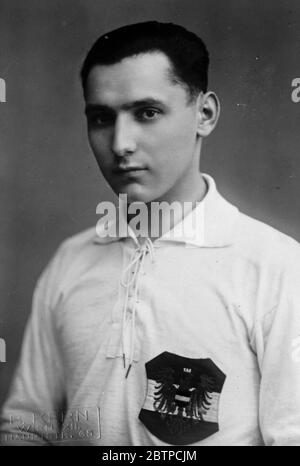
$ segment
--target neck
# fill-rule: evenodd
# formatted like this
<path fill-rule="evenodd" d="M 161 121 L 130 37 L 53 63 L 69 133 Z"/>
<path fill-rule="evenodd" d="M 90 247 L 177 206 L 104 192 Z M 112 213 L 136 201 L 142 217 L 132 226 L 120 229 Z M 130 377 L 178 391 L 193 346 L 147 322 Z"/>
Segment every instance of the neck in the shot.
<path fill-rule="evenodd" d="M 157 199 L 143 205 L 143 219 L 147 219 L 146 224 L 142 225 L 139 222 L 138 231 L 140 234 L 143 230 L 143 236 L 147 236 L 153 241 L 157 239 L 169 231 L 196 207 L 197 203 L 203 200 L 207 191 L 207 186 L 202 174 L 198 171 L 189 182 L 184 185 L 186 189 L 182 192 L 180 197 L 173 197 L 170 193 L 162 199 Z M 132 221 L 137 220 L 137 214 L 127 214 L 127 222 L 132 224 Z"/>
<path fill-rule="evenodd" d="M 158 217 L 158 228 L 154 235 L 150 227 L 154 221 L 155 224 L 157 214 L 153 220 L 153 213 L 151 207 L 151 203 L 148 204 L 148 211 L 149 223 L 148 235 L 150 239 L 155 240 L 169 231 L 195 208 L 198 202 L 202 201 L 206 194 L 207 190 L 207 185 L 201 173 L 198 171 L 194 177 L 186 187 L 180 198 L 173 199 L 172 196 L 167 197 L 163 200 L 173 209 L 161 209 L 162 215 Z"/>
<path fill-rule="evenodd" d="M 195 154 L 199 154 L 199 156 L 195 156 L 192 163 L 186 172 L 181 178 L 174 188 L 170 189 L 162 198 L 158 198 L 147 203 L 143 206 L 148 210 L 145 214 L 148 220 L 146 229 L 142 228 L 143 232 L 153 241 L 166 233 L 170 230 L 195 208 L 198 202 L 202 201 L 206 194 L 207 190 L 207 185 L 199 169 L 201 146 L 201 137 L 196 141 Z M 137 215 L 135 214 L 127 214 L 127 221 L 129 223 Z M 157 210 L 159 205 L 161 205 L 158 215 Z"/>

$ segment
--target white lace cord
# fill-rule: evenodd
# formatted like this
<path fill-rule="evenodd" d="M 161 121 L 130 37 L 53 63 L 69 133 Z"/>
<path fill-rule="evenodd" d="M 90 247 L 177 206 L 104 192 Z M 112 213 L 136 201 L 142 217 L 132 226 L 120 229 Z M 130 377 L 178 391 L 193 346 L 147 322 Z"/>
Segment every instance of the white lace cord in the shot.
<path fill-rule="evenodd" d="M 126 287 L 126 293 L 125 297 L 123 310 L 122 317 L 122 351 L 123 365 L 124 369 L 126 368 L 125 351 L 124 342 L 124 338 L 126 318 L 126 314 L 128 299 L 129 291 L 129 287 Z"/>
<path fill-rule="evenodd" d="M 140 252 L 141 254 L 140 248 L 136 248 L 133 253 L 128 266 L 124 269 L 121 279 L 121 285 L 126 288 L 126 292 L 124 302 L 122 317 L 122 354 L 124 370 L 126 368 L 125 347 L 124 343 L 125 337 L 125 327 L 126 323 L 127 309 L 129 293 L 130 285 L 134 282 L 136 275 L 138 267 L 138 263 L 140 256 Z M 132 278 L 126 282 L 126 274 L 129 272 L 133 265 L 136 265 L 133 274 Z"/>
<path fill-rule="evenodd" d="M 134 301 L 132 313 L 131 328 L 131 338 L 129 363 L 125 378 L 127 378 L 130 370 L 131 369 L 134 357 L 135 341 L 135 322 L 136 312 L 137 298 L 139 286 L 139 283 L 141 274 L 139 273 L 138 272 L 134 290 Z M 143 263 L 146 255 L 147 254 L 147 250 L 143 248 L 140 262 L 139 271 L 142 270 Z"/>
<path fill-rule="evenodd" d="M 145 244 L 146 244 L 148 252 L 149 251 L 151 259 L 152 264 L 153 263 L 155 259 L 155 252 L 153 243 L 151 239 L 150 238 L 146 238 Z"/>
<path fill-rule="evenodd" d="M 126 273 L 134 265 L 136 265 L 134 271 L 132 279 L 126 282 L 122 279 L 122 285 L 127 287 L 126 294 L 124 303 L 122 325 L 122 346 L 123 362 L 124 368 L 126 368 L 125 345 L 124 346 L 125 334 L 125 329 L 127 310 L 128 299 L 129 289 L 130 285 L 135 281 L 134 292 L 133 297 L 134 301 L 132 313 L 131 326 L 131 338 L 130 347 L 129 364 L 125 376 L 127 378 L 133 362 L 134 357 L 135 341 L 135 322 L 136 312 L 137 296 L 139 288 L 140 274 L 139 272 L 143 269 L 143 262 L 148 251 L 151 257 L 151 261 L 154 262 L 154 247 L 152 241 L 147 237 L 142 247 L 137 248 L 134 252 L 133 257 L 138 253 L 135 259 L 131 260 L 128 266 L 124 271 Z"/>

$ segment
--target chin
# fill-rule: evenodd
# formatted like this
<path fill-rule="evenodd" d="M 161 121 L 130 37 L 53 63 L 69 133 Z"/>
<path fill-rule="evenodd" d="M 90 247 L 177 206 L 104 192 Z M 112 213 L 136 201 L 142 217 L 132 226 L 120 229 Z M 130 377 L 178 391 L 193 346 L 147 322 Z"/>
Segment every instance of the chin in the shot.
<path fill-rule="evenodd" d="M 138 202 L 147 203 L 152 201 L 154 199 L 150 198 L 144 194 L 140 193 L 124 193 L 127 194 L 127 202 L 130 203 Z"/>
<path fill-rule="evenodd" d="M 150 202 L 155 199 L 155 196 L 150 193 L 149 191 L 144 188 L 140 186 L 136 187 L 130 187 L 128 186 L 126 190 L 126 188 L 114 190 L 117 196 L 121 194 L 126 194 L 128 203 L 139 202 L 147 203 Z"/>

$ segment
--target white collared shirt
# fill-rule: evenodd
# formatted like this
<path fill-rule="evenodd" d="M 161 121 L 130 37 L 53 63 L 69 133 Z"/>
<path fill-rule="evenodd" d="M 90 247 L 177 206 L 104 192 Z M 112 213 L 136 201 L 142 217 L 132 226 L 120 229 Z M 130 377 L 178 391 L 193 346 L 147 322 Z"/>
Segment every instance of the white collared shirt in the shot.
<path fill-rule="evenodd" d="M 113 239 L 100 239 L 93 228 L 64 241 L 39 280 L 34 294 L 32 314 L 27 326 L 22 354 L 10 394 L 2 414 L 2 443 L 64 442 L 70 444 L 115 445 L 168 445 L 172 444 L 221 445 L 300 444 L 300 373 L 299 369 L 300 301 L 300 249 L 298 243 L 268 226 L 244 215 L 220 196 L 211 177 L 205 175 L 209 188 L 204 200 L 197 206 L 201 228 L 193 233 L 187 216 L 182 222 L 187 222 L 188 240 L 178 235 L 177 240 L 161 237 L 151 245 L 138 247 L 132 235 Z M 21 418 L 33 433 L 21 439 L 18 427 Z M 127 367 L 131 353 L 132 367 L 126 379 L 123 364 L 124 348 Z M 61 409 L 65 403 L 68 409 L 65 415 Z"/>

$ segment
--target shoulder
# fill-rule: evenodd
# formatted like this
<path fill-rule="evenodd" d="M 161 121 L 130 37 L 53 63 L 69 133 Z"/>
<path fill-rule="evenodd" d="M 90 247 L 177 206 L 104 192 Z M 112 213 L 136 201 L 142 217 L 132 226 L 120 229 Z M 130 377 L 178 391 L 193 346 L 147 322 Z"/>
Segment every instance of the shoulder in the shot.
<path fill-rule="evenodd" d="M 82 273 L 92 265 L 93 261 L 98 260 L 97 256 L 99 249 L 95 243 L 94 245 L 95 232 L 95 228 L 93 227 L 66 238 L 60 244 L 45 267 L 37 282 L 37 288 L 42 290 L 45 295 L 52 294 L 53 290 L 61 290 L 71 281 L 75 280 Z"/>
<path fill-rule="evenodd" d="M 57 252 L 60 254 L 68 254 L 77 253 L 86 249 L 88 249 L 94 245 L 95 231 L 95 227 L 91 227 L 80 232 L 68 237 L 62 241 L 59 247 Z"/>
<path fill-rule="evenodd" d="M 243 213 L 239 213 L 239 219 L 237 231 L 237 243 L 241 254 L 256 262 L 261 263 L 268 264 L 274 267 L 285 268 L 296 268 L 300 271 L 300 246 L 299 242 L 284 233 L 261 221 L 255 219 Z"/>
<path fill-rule="evenodd" d="M 61 241 L 61 242 L 57 248 L 54 252 L 49 263 L 49 266 L 56 267 L 61 266 L 66 263 L 80 256 L 81 258 L 88 253 L 94 247 L 95 228 L 91 227 L 71 236 L 68 237 Z"/>

